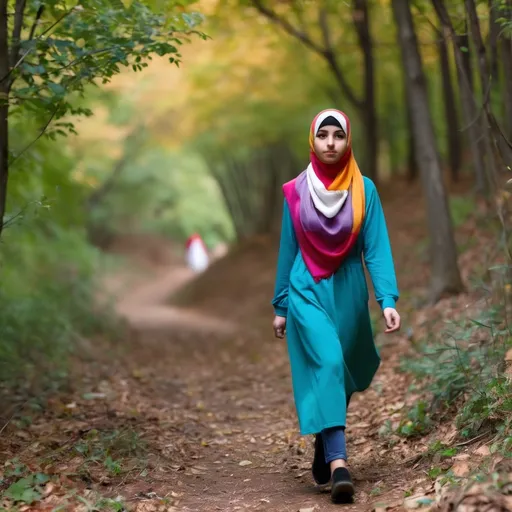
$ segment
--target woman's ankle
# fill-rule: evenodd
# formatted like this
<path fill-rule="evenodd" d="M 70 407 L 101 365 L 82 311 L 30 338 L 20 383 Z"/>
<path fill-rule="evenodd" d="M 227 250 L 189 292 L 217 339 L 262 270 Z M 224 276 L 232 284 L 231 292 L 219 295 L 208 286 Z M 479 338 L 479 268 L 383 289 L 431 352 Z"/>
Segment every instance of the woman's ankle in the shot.
<path fill-rule="evenodd" d="M 348 466 L 346 460 L 342 459 L 337 459 L 330 462 L 330 465 L 331 475 L 335 470 L 336 469 L 341 467 L 348 468 Z"/>

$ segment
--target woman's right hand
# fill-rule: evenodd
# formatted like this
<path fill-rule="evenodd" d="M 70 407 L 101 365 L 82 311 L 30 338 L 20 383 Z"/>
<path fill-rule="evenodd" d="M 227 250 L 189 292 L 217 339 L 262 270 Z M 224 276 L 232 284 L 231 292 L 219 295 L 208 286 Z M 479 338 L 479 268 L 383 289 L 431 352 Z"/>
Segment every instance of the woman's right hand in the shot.
<path fill-rule="evenodd" d="M 273 327 L 275 336 L 278 338 L 283 339 L 285 335 L 286 331 L 286 317 L 279 316 L 275 316 L 273 323 Z"/>

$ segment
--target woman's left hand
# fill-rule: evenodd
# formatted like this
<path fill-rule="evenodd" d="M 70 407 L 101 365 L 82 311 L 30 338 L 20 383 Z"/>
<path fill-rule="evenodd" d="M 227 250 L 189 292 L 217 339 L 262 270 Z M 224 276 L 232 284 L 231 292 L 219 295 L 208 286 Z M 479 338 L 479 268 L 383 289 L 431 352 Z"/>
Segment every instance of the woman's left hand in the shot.
<path fill-rule="evenodd" d="M 384 333 L 391 333 L 399 330 L 401 325 L 401 320 L 399 315 L 395 308 L 384 308 L 383 313 L 387 328 Z"/>

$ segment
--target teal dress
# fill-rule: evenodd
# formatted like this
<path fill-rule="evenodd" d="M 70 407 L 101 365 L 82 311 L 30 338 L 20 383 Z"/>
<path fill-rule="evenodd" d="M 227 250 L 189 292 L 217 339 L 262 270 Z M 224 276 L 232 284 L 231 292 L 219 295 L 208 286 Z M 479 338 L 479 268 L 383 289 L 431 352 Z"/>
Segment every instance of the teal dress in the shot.
<path fill-rule="evenodd" d="M 302 435 L 315 434 L 329 427 L 346 426 L 346 416 L 348 400 L 353 393 L 368 388 L 380 364 L 380 357 L 374 342 L 368 306 L 369 295 L 363 265 L 363 259 L 371 277 L 377 301 L 382 309 L 389 307 L 394 308 L 399 295 L 388 233 L 380 198 L 373 182 L 365 176 L 365 217 L 357 243 L 335 274 L 316 283 L 305 265 L 295 234 L 288 206 L 285 199 L 274 297 L 272 303 L 276 315 L 287 318 L 286 335 L 292 375 L 294 399 Z"/>

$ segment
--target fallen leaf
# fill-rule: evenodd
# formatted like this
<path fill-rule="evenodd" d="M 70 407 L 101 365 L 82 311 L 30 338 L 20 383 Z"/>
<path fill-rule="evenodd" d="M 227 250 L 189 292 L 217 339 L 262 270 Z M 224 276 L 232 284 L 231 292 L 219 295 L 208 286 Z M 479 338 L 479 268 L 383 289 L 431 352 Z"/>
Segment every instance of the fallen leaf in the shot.
<path fill-rule="evenodd" d="M 469 472 L 470 471 L 470 467 L 468 463 L 464 461 L 458 461 L 451 467 L 452 471 L 455 476 L 460 477 L 466 476 Z"/>
<path fill-rule="evenodd" d="M 55 488 L 55 484 L 51 482 L 48 482 L 45 487 L 43 494 L 44 497 L 48 496 L 53 492 Z"/>
<path fill-rule="evenodd" d="M 244 460 L 239 463 L 240 466 L 247 466 L 252 464 L 252 462 L 248 460 Z"/>
<path fill-rule="evenodd" d="M 303 508 L 299 509 L 299 512 L 315 512 L 313 511 L 317 510 L 317 506 L 315 504 L 313 507 Z"/>
<path fill-rule="evenodd" d="M 451 445 L 458 435 L 458 429 L 454 426 L 452 426 L 450 430 L 446 433 L 442 440 L 442 442 L 446 445 Z"/>
<path fill-rule="evenodd" d="M 485 445 L 483 445 L 478 448 L 478 449 L 474 451 L 474 454 L 484 457 L 489 456 L 491 452 L 489 446 Z"/>

